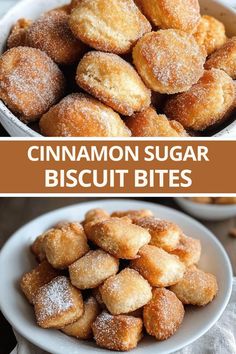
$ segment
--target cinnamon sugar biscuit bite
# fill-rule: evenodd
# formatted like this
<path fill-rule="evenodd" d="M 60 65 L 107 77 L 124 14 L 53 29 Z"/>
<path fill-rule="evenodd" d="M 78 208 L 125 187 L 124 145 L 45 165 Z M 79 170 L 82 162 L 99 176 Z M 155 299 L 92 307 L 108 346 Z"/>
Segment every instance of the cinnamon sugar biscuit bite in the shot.
<path fill-rule="evenodd" d="M 136 210 L 120 211 L 116 211 L 111 214 L 111 217 L 119 217 L 117 218 L 129 217 L 131 220 L 139 218 L 153 216 L 153 214 L 151 210 L 147 209 L 138 209 L 140 210 Z"/>
<path fill-rule="evenodd" d="M 97 302 L 94 297 L 89 297 L 84 303 L 84 310 L 83 314 L 77 321 L 62 328 L 62 331 L 67 335 L 75 337 L 79 339 L 88 339 L 92 338 L 92 325 L 101 311 L 99 306 Z"/>
<path fill-rule="evenodd" d="M 174 293 L 164 288 L 158 289 L 153 289 L 153 295 L 152 299 L 148 304 L 144 306 L 143 316 L 145 328 L 148 334 L 155 337 L 159 341 L 165 340 L 171 336 L 177 331 L 181 324 L 183 320 L 185 311 L 184 310 L 184 306 Z"/>
<path fill-rule="evenodd" d="M 29 46 L 40 49 L 48 54 L 56 63 L 60 64 L 69 65 L 78 62 L 85 50 L 84 44 L 74 37 L 72 33 L 68 24 L 69 16 L 65 11 L 55 11 L 55 10 L 44 14 L 31 25 L 27 32 L 27 42 Z"/>
<path fill-rule="evenodd" d="M 95 288 L 102 284 L 105 280 L 111 276 L 116 274 L 119 269 L 119 260 L 110 255 L 102 250 L 93 250 L 95 251 L 90 251 L 85 255 L 69 266 L 69 272 L 71 281 L 73 285 L 80 289 L 84 289 Z"/>
<path fill-rule="evenodd" d="M 104 103 L 109 106 L 122 115 L 130 116 L 135 112 L 140 111 L 148 107 L 151 102 L 151 92 L 144 84 L 135 69 L 128 63 L 117 55 L 110 53 L 97 52 L 93 51 L 86 54 L 80 62 L 77 69 L 76 80 L 78 85 L 86 91 L 91 94 Z"/>
<path fill-rule="evenodd" d="M 102 299 L 101 294 L 99 288 L 100 287 L 92 289 L 92 294 L 98 303 L 99 305 L 102 309 L 106 309 L 106 307 L 103 300 Z"/>
<path fill-rule="evenodd" d="M 183 263 L 179 261 L 179 258 L 166 252 L 162 249 L 151 245 L 143 246 L 139 252 L 140 257 L 136 259 L 131 262 L 131 266 L 141 274 L 152 286 L 157 287 L 167 287 L 173 284 L 175 284 L 182 279 L 185 271 L 185 267 Z"/>
<path fill-rule="evenodd" d="M 131 131 L 133 136 L 139 137 L 172 137 L 189 136 L 185 130 L 181 124 L 175 121 L 169 121 L 165 115 L 161 114 L 157 114 L 155 110 L 151 106 L 145 110 L 141 112 L 137 113 L 130 117 L 126 119 L 126 124 Z"/>
<path fill-rule="evenodd" d="M 202 16 L 200 21 L 196 29 L 193 34 L 198 44 L 206 49 L 208 55 L 209 55 L 219 48 L 225 43 L 227 39 L 225 31 L 225 27 L 223 23 L 219 21 L 215 18 L 211 16 L 205 15 L 203 16 Z"/>
<path fill-rule="evenodd" d="M 180 236 L 182 233 L 182 231 L 178 225 L 172 222 L 164 220 L 154 217 L 144 217 L 142 218 L 134 219 L 133 221 L 135 224 L 144 228 L 150 233 L 151 237 L 149 244 L 162 248 L 168 252 L 176 248 L 180 240 Z"/>
<path fill-rule="evenodd" d="M 27 44 L 27 33 L 28 29 L 32 23 L 32 20 L 22 18 L 18 20 L 13 27 L 7 40 L 7 47 L 10 48 L 21 46 L 26 46 Z"/>
<path fill-rule="evenodd" d="M 110 214 L 103 209 L 97 208 L 95 209 L 90 210 L 85 214 L 85 218 L 84 222 L 87 223 L 91 221 L 93 221 L 99 219 L 106 219 L 110 218 Z"/>
<path fill-rule="evenodd" d="M 181 261 L 187 266 L 193 265 L 198 263 L 200 259 L 201 253 L 201 245 L 200 240 L 189 237 L 183 234 L 180 236 L 180 240 L 176 248 L 170 252 L 170 253 L 175 255 L 179 257 L 180 261 Z"/>
<path fill-rule="evenodd" d="M 158 28 L 166 29 L 170 28 L 182 30 L 191 33 L 200 21 L 200 8 L 198 0 L 139 0 L 135 0 L 136 4 L 140 7 L 141 10 L 154 25 L 160 27 Z"/>
<path fill-rule="evenodd" d="M 231 77 L 235 80 L 236 78 L 236 35 L 235 37 L 228 39 L 226 43 L 211 55 L 208 59 L 205 65 L 205 69 L 210 69 L 214 68 L 223 70 Z"/>
<path fill-rule="evenodd" d="M 35 268 L 29 272 L 25 273 L 21 279 L 20 283 L 21 289 L 30 303 L 34 303 L 34 298 L 39 289 L 44 285 L 48 283 L 54 278 L 58 276 L 60 274 L 46 261 L 44 261 L 41 263 Z"/>
<path fill-rule="evenodd" d="M 193 85 L 189 91 L 177 95 L 169 99 L 166 104 L 164 110 L 167 115 L 172 119 L 176 119 L 178 121 L 187 129 L 192 129 L 196 131 L 201 131 L 214 125 L 223 122 L 228 116 L 232 107 L 235 95 L 235 90 L 233 81 L 224 71 L 217 69 L 210 70 L 205 70 L 204 74 L 198 82 L 197 84 Z"/>
<path fill-rule="evenodd" d="M 216 277 L 209 273 L 207 273 L 193 266 L 188 269 L 184 275 L 183 279 L 176 284 L 171 286 L 170 290 L 174 292 L 179 299 L 183 304 L 188 304 L 200 306 L 204 306 L 211 302 L 216 295 L 218 291 L 218 287 Z"/>
<path fill-rule="evenodd" d="M 66 223 L 62 228 L 58 228 L 52 229 L 47 232 L 45 236 L 44 243 L 44 248 L 48 262 L 55 268 L 60 269 L 64 269 L 66 268 L 90 250 L 87 243 L 87 239 L 82 226 L 77 223 Z"/>
<path fill-rule="evenodd" d="M 43 115 L 39 123 L 42 134 L 48 136 L 75 137 L 129 137 L 131 134 L 129 130 L 125 125 L 119 115 L 110 108 L 89 96 L 83 94 L 75 93 L 69 95 Z"/>
<path fill-rule="evenodd" d="M 110 218 L 110 219 L 99 221 L 96 223 L 92 222 L 85 225 L 85 231 L 88 239 L 109 253 L 118 258 L 127 259 L 131 259 L 136 258 L 138 253 L 139 249 L 150 241 L 151 237 L 148 231 L 123 219 L 115 218 Z"/>
<path fill-rule="evenodd" d="M 82 316 L 83 312 L 83 301 L 81 293 L 79 290 L 72 286 L 67 278 L 63 276 L 59 276 L 51 281 L 51 282 L 41 287 L 37 293 L 34 300 L 34 306 L 36 318 L 37 322 L 40 327 L 47 328 L 57 328 L 59 329 L 67 325 L 76 321 Z"/>
<path fill-rule="evenodd" d="M 178 30 L 168 29 L 170 30 L 161 30 L 156 32 L 152 32 L 145 35 L 138 41 L 133 50 L 133 57 L 134 63 L 140 75 L 147 86 L 154 91 L 165 94 L 173 94 L 186 91 L 199 80 L 203 73 L 206 56 L 205 50 L 198 45 L 193 36 L 185 32 Z"/>
<path fill-rule="evenodd" d="M 98 50 L 119 54 L 123 54 L 129 52 L 133 44 L 145 33 L 151 31 L 151 25 L 132 0 L 122 0 L 118 1 L 114 0 L 82 0 L 77 2 L 77 6 L 72 11 L 69 22 L 70 27 L 76 38 L 79 39 L 88 45 Z"/>
<path fill-rule="evenodd" d="M 103 285 L 101 285 L 99 289 L 103 300 L 110 313 L 114 315 L 125 314 L 136 310 L 140 308 L 146 304 L 151 300 L 152 296 L 151 287 L 147 281 L 136 271 L 132 269 L 126 268 L 116 275 L 111 277 L 105 281 Z"/>
<path fill-rule="evenodd" d="M 41 262 L 46 259 L 46 255 L 44 249 L 44 237 L 45 239 L 46 232 L 41 235 L 37 237 L 33 243 L 30 248 L 32 252 L 35 256 L 38 261 Z"/>
<path fill-rule="evenodd" d="M 110 350 L 123 351 L 127 351 L 135 348 L 142 337 L 142 329 L 143 325 L 141 319 L 131 316 L 122 315 L 114 316 L 106 312 L 102 312 L 97 318 L 92 326 L 94 337 L 96 343 L 99 347 L 106 348 Z"/>
<path fill-rule="evenodd" d="M 9 50 L 0 57 L 0 97 L 9 108 L 13 112 L 23 121 L 27 123 L 36 120 L 61 98 L 64 92 L 65 83 L 63 74 L 55 63 L 48 57 L 46 53 L 34 48 L 22 47 L 17 47 Z"/>

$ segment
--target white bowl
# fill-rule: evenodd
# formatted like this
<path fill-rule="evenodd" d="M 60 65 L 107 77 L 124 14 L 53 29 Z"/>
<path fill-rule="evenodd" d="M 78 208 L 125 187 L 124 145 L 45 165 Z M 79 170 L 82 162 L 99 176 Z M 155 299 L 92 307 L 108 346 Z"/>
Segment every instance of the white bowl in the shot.
<path fill-rule="evenodd" d="M 236 204 L 227 205 L 213 204 L 206 204 L 198 203 L 186 198 L 175 198 L 175 199 L 177 203 L 182 209 L 198 219 L 207 220 L 218 221 L 227 219 L 236 216 Z"/>
<path fill-rule="evenodd" d="M 35 262 L 29 250 L 29 246 L 36 236 L 61 220 L 82 220 L 85 213 L 92 208 L 103 208 L 109 211 L 148 208 L 152 210 L 156 216 L 171 220 L 179 224 L 187 235 L 200 239 L 203 251 L 200 263 L 201 268 L 216 275 L 219 287 L 219 293 L 212 303 L 205 307 L 199 308 L 188 308 L 182 325 L 176 334 L 164 342 L 157 342 L 151 338 L 145 338 L 132 353 L 137 354 L 145 354 L 146 352 L 162 354 L 172 353 L 191 343 L 208 331 L 221 316 L 229 300 L 232 286 L 232 272 L 230 262 L 224 249 L 214 235 L 201 224 L 189 217 L 173 209 L 150 203 L 125 199 L 114 199 L 112 200 L 101 200 L 84 203 L 60 209 L 46 214 L 30 222 L 15 233 L 5 245 L 0 254 L 0 282 L 1 286 L 0 297 L 0 308 L 4 315 L 16 330 L 24 337 L 39 347 L 51 353 L 61 354 L 68 353 L 72 354 L 109 353 L 106 349 L 97 348 L 92 342 L 80 341 L 68 336 L 57 330 L 47 330 L 37 327 L 32 308 L 21 293 L 19 287 L 19 280 L 23 273 L 32 269 Z"/>
<path fill-rule="evenodd" d="M 7 13 L 0 21 L 0 55 L 5 49 L 6 40 L 13 25 L 18 19 L 23 17 L 27 18 L 36 19 L 41 13 L 69 2 L 69 0 L 22 0 Z M 224 5 L 218 0 L 200 0 L 201 8 L 201 13 L 206 14 L 213 15 L 224 23 L 226 27 L 228 36 L 236 35 L 236 11 L 231 8 Z M 23 123 L 0 101 L 0 121 L 11 136 L 24 137 L 38 137 L 42 136 Z M 233 122 L 216 134 L 214 137 L 231 138 L 236 136 L 236 121 Z"/>

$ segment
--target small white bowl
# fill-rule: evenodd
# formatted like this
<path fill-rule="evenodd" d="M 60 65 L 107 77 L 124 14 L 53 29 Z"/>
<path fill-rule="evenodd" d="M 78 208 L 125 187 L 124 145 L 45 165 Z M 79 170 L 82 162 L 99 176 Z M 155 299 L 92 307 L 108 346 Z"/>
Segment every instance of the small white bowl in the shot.
<path fill-rule="evenodd" d="M 236 216 L 236 204 L 225 205 L 215 204 L 205 204 L 194 202 L 192 200 L 185 198 L 174 198 L 177 203 L 182 209 L 198 219 L 207 220 L 218 221 L 227 219 Z"/>
<path fill-rule="evenodd" d="M 36 19 L 41 13 L 69 2 L 69 0 L 22 0 L 16 5 L 0 20 L 0 54 L 5 50 L 6 40 L 13 25 L 18 19 L 23 17 L 32 19 Z M 209 14 L 219 19 L 225 24 L 228 36 L 236 35 L 236 11 L 220 2 L 220 0 L 200 0 L 202 14 Z M 1 123 L 11 136 L 18 137 L 37 137 L 42 136 L 23 123 L 0 101 L 0 121 Z M 236 137 L 236 121 L 233 122 L 213 136 L 224 138 L 231 138 Z"/>

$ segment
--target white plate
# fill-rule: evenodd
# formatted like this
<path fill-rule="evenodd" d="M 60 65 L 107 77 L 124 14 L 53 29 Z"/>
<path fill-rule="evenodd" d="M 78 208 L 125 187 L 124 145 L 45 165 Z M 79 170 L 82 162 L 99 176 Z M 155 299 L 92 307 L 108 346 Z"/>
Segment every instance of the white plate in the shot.
<path fill-rule="evenodd" d="M 223 220 L 236 216 L 236 204 L 227 205 L 219 204 L 208 204 L 198 203 L 186 198 L 175 198 L 175 199 L 177 203 L 182 209 L 190 214 L 195 217 L 204 220 L 211 220 L 218 221 Z"/>
<path fill-rule="evenodd" d="M 191 218 L 175 210 L 155 204 L 139 201 L 124 199 L 114 199 L 112 200 L 101 200 L 78 204 L 51 212 L 35 219 L 16 232 L 5 245 L 0 254 L 0 282 L 1 286 L 0 297 L 0 305 L 2 312 L 15 329 L 23 336 L 39 347 L 51 353 L 62 354 L 68 353 L 73 354 L 87 354 L 96 352 L 101 353 L 108 353 L 108 351 L 97 347 L 92 343 L 77 340 L 69 337 L 57 330 L 46 330 L 36 326 L 33 310 L 19 290 L 19 279 L 23 273 L 32 269 L 34 262 L 29 250 L 29 246 L 36 236 L 61 220 L 82 220 L 85 212 L 92 208 L 100 207 L 109 211 L 146 208 L 151 209 L 156 216 L 174 221 L 180 225 L 186 234 L 201 240 L 203 248 L 203 254 L 201 258 L 200 267 L 205 270 L 211 272 L 217 276 L 219 287 L 219 293 L 213 302 L 204 308 L 188 308 L 183 324 L 175 335 L 166 341 L 160 342 L 146 337 L 132 353 L 139 354 L 144 354 L 148 351 L 155 352 L 159 354 L 170 353 L 180 349 L 194 341 L 205 333 L 219 318 L 223 312 L 229 300 L 232 287 L 232 271 L 228 256 L 219 242 L 209 230 Z"/>
<path fill-rule="evenodd" d="M 69 0 L 22 0 L 11 9 L 8 12 L 0 21 L 0 54 L 4 51 L 7 38 L 13 25 L 18 19 L 23 17 L 26 18 L 36 19 L 40 14 L 53 8 L 69 2 Z M 228 36 L 236 35 L 236 11 L 228 6 L 224 5 L 221 0 L 200 0 L 201 10 L 202 14 L 209 14 L 219 19 L 225 24 Z M 23 123 L 6 107 L 2 101 L 0 101 L 0 121 L 11 136 L 24 137 L 39 137 L 42 136 Z M 229 138 L 236 138 L 236 121 L 234 121 L 215 135 L 216 137 Z"/>

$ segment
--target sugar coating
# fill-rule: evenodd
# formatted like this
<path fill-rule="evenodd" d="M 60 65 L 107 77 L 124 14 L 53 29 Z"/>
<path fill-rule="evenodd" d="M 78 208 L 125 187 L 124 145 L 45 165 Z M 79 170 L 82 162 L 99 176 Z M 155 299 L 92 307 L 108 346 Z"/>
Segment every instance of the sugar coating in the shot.
<path fill-rule="evenodd" d="M 27 33 L 28 29 L 32 23 L 32 21 L 28 19 L 22 18 L 18 20 L 14 25 L 7 40 L 7 47 L 10 48 L 21 46 L 27 46 Z"/>

